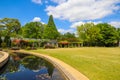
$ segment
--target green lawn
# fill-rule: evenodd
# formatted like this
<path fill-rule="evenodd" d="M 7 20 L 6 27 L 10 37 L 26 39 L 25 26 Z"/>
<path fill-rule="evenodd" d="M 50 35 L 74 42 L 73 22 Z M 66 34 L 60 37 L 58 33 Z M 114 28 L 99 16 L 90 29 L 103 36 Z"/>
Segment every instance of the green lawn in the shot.
<path fill-rule="evenodd" d="M 38 52 L 40 53 L 49 55 L 59 59 L 70 65 L 75 68 L 79 71 L 85 75 L 91 80 L 120 80 L 120 48 L 89 48 L 85 47 L 87 48 L 73 48 L 51 49 L 42 49 L 34 50 L 34 52 Z"/>

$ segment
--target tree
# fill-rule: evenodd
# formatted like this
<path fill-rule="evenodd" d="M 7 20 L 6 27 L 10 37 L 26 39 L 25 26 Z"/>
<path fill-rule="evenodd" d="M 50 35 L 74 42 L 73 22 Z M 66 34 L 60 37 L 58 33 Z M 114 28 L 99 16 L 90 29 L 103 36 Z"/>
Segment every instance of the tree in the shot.
<path fill-rule="evenodd" d="M 77 30 L 79 37 L 81 40 L 82 41 L 88 46 L 95 46 L 96 44 L 96 39 L 99 35 L 99 31 L 100 31 L 98 27 L 97 27 L 92 23 L 86 23 L 86 24 L 79 26 L 78 26 Z"/>
<path fill-rule="evenodd" d="M 48 23 L 44 30 L 44 31 L 43 35 L 44 39 L 57 39 L 59 35 L 59 32 L 58 32 L 56 27 L 54 23 L 53 17 L 54 16 L 50 15 Z"/>
<path fill-rule="evenodd" d="M 114 46 L 117 40 L 117 32 L 116 28 L 110 25 L 110 24 L 105 23 L 101 23 L 96 25 L 98 28 L 99 26 L 100 32 L 100 34 L 103 36 L 101 38 L 97 38 L 98 43 L 101 47 L 101 45 L 104 46 L 109 47 L 110 46 Z"/>
<path fill-rule="evenodd" d="M 106 23 L 102 23 L 95 25 L 92 23 L 87 23 L 85 24 L 80 26 L 79 25 L 77 29 L 79 37 L 84 43 L 84 45 L 91 46 L 104 46 L 108 47 L 111 46 L 115 46 L 115 45 L 117 41 L 117 36 L 118 34 L 116 28 Z"/>
<path fill-rule="evenodd" d="M 66 32 L 68 33 L 62 34 L 60 35 L 59 40 L 59 41 L 63 41 L 74 42 L 78 42 L 78 40 L 74 33 Z"/>
<path fill-rule="evenodd" d="M 19 29 L 20 31 L 21 25 L 18 19 L 8 18 L 2 18 L 4 19 L 0 20 L 0 27 L 1 29 L 0 30 L 4 30 L 6 33 L 6 35 L 9 35 L 14 32 L 17 33 L 18 33 Z"/>
<path fill-rule="evenodd" d="M 5 37 L 5 41 L 4 41 L 8 46 L 9 48 L 10 45 L 11 40 L 10 42 L 10 36 L 15 33 L 16 34 L 18 34 L 19 29 L 20 31 L 21 25 L 18 19 L 8 18 L 4 18 L 0 20 L 0 30 L 1 34 L 0 37 L 3 36 Z"/>
<path fill-rule="evenodd" d="M 44 29 L 44 25 L 42 23 L 38 22 L 31 22 L 29 23 L 28 23 L 24 26 L 22 27 L 23 35 L 25 38 L 30 38 L 41 39 L 43 34 Z"/>
<path fill-rule="evenodd" d="M 120 28 L 117 28 L 117 34 L 118 32 L 117 39 L 117 43 L 119 47 L 120 45 Z"/>

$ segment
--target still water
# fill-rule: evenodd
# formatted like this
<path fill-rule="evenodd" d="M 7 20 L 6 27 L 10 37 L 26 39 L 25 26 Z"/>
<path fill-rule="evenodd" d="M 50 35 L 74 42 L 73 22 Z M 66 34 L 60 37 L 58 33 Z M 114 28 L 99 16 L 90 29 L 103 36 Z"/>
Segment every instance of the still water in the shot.
<path fill-rule="evenodd" d="M 58 70 L 58 69 L 53 66 L 52 64 L 47 61 L 43 59 L 32 55 L 17 53 L 12 53 L 8 62 L 4 67 L 0 69 L 0 80 L 66 80 L 63 76 Z"/>

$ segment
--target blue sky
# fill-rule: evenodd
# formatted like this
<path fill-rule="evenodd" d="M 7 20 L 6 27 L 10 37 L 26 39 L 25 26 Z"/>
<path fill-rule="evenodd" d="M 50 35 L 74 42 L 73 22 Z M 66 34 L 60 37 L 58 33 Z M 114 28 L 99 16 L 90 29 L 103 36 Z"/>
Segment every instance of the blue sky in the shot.
<path fill-rule="evenodd" d="M 116 27 L 120 27 L 120 0 L 0 0 L 0 19 L 7 17 L 12 18 L 18 18 L 22 25 L 23 25 L 29 22 L 34 21 L 39 21 L 43 23 L 47 23 L 48 21 L 49 16 L 51 13 L 54 17 L 54 20 L 58 30 L 62 33 L 69 32 L 75 32 L 76 26 L 83 24 L 84 24 L 87 22 L 93 22 L 96 24 L 103 22 L 106 22 Z"/>

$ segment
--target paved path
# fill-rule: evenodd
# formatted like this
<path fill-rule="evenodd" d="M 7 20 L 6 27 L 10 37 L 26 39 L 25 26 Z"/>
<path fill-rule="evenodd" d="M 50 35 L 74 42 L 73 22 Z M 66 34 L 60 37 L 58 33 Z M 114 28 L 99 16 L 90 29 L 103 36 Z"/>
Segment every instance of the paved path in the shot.
<path fill-rule="evenodd" d="M 28 51 L 30 52 L 22 50 L 21 50 L 17 52 L 20 52 L 30 54 L 32 54 L 43 58 L 51 62 L 60 70 L 66 75 L 68 79 L 66 80 L 89 80 L 86 76 L 81 73 L 69 65 L 63 62 L 56 58 L 46 55 L 38 53 L 32 52 Z"/>
<path fill-rule="evenodd" d="M 9 54 L 6 52 L 0 51 L 0 69 L 8 60 Z"/>
<path fill-rule="evenodd" d="M 3 56 L 0 52 L 0 58 Z"/>

